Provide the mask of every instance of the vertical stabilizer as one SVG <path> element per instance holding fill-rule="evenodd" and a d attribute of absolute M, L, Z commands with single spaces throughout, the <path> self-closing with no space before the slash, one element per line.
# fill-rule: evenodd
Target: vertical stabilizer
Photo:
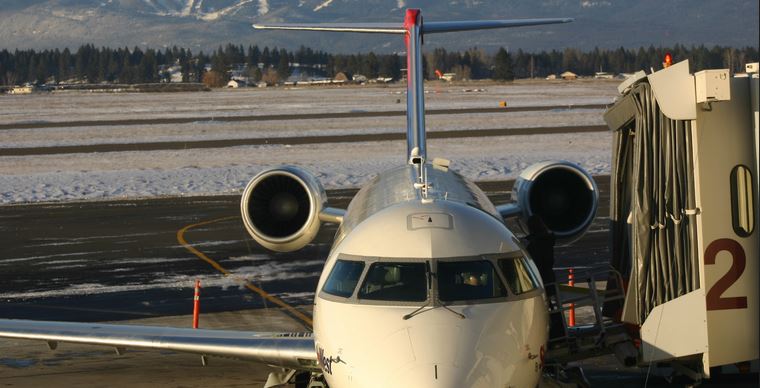
<path fill-rule="evenodd" d="M 573 19 L 563 18 L 505 20 L 430 22 L 424 25 L 421 11 L 417 9 L 406 9 L 404 24 L 384 23 L 339 23 L 317 24 L 253 24 L 254 29 L 302 30 L 317 31 L 399 34 L 404 34 L 407 54 L 407 162 L 416 164 L 424 163 L 427 158 L 426 149 L 426 138 L 424 112 L 424 73 L 422 55 L 423 34 L 517 27 L 564 23 L 571 22 Z"/>
<path fill-rule="evenodd" d="M 424 111 L 424 82 L 422 52 L 422 15 L 418 9 L 407 9 L 405 17 L 404 26 L 406 31 L 405 38 L 407 53 L 407 155 L 409 163 L 424 163 L 427 157 L 426 152 L 426 139 Z"/>

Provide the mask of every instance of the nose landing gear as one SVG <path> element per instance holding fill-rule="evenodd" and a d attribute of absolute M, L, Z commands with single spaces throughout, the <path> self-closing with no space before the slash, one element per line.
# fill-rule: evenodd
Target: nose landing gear
<path fill-rule="evenodd" d="M 329 388 L 321 373 L 316 373 L 300 371 L 290 369 L 286 369 L 270 373 L 264 386 L 264 388 L 289 388 L 294 386 L 296 388 Z"/>

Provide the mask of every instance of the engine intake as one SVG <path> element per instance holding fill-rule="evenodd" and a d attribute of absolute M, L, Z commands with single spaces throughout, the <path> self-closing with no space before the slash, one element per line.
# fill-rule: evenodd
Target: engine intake
<path fill-rule="evenodd" d="M 293 166 L 284 166 L 261 172 L 250 181 L 244 190 L 241 200 L 241 212 L 245 227 L 254 240 L 266 248 L 274 251 L 287 252 L 300 249 L 313 240 L 320 227 L 319 215 L 326 205 L 326 194 L 320 183 L 312 174 Z"/>
<path fill-rule="evenodd" d="M 592 177 L 578 165 L 564 161 L 549 161 L 532 165 L 523 171 L 513 187 L 513 198 L 516 198 L 521 214 L 524 220 L 533 215 L 539 215 L 546 225 L 561 242 L 568 242 L 580 237 L 590 226 L 596 214 L 598 203 L 598 190 Z"/>

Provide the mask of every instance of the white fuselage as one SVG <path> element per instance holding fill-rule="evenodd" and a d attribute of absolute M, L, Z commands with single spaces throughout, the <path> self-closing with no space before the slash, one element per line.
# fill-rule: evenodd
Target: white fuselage
<path fill-rule="evenodd" d="M 462 319 L 440 307 L 405 321 L 401 317 L 415 309 L 408 307 L 376 306 L 359 306 L 322 300 L 317 303 L 315 329 L 317 352 L 323 359 L 322 364 L 326 379 L 332 388 L 381 387 L 535 387 L 540 376 L 542 349 L 546 340 L 546 308 L 541 296 L 527 299 L 452 308 L 465 314 L 468 318 Z"/>
<path fill-rule="evenodd" d="M 543 355 L 548 333 L 548 317 L 543 288 L 532 260 L 526 257 L 515 238 L 500 219 L 473 205 L 438 198 L 434 200 L 409 199 L 381 206 L 372 211 L 349 207 L 348 218 L 352 211 L 363 214 L 359 222 L 346 221 L 352 230 L 339 233 L 319 282 L 314 305 L 314 334 L 319 363 L 331 388 L 395 387 L 535 387 L 540 377 Z M 427 263 L 432 274 L 427 282 L 423 277 L 420 287 L 427 289 L 427 295 L 415 301 L 369 300 L 362 298 L 374 276 L 370 272 L 376 263 Z M 460 268 L 475 264 L 494 268 L 489 283 L 496 294 L 472 299 L 447 296 L 444 281 L 457 275 L 445 277 L 445 266 Z M 340 260 L 362 268 L 352 277 L 354 286 L 342 286 L 341 296 L 326 292 L 325 283 L 334 283 L 331 273 Z M 524 271 L 517 275 L 505 269 L 516 260 Z M 361 193 L 356 196 L 361 200 L 373 197 Z M 451 287 L 469 288 L 465 283 Z M 385 281 L 402 282 L 396 278 Z"/>

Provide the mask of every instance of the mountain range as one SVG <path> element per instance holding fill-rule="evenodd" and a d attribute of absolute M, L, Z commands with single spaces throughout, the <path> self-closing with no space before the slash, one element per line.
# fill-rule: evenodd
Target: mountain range
<path fill-rule="evenodd" d="M 391 52 L 403 50 L 402 40 L 394 36 L 363 36 L 329 33 L 311 33 L 253 30 L 250 25 L 255 22 L 402 22 L 404 8 L 421 8 L 426 21 L 554 17 L 573 17 L 576 21 L 569 24 L 480 32 L 433 35 L 426 37 L 426 44 L 454 49 L 479 47 L 491 50 L 502 46 L 512 50 L 519 48 L 530 51 L 571 47 L 582 49 L 651 46 L 693 45 L 758 46 L 758 0 L 385 0 L 0 0 L 0 49 L 49 48 L 77 47 L 85 43 L 114 47 L 147 46 L 157 48 L 175 46 L 207 51 L 227 43 L 295 48 L 301 45 L 341 53 L 361 51 Z"/>

